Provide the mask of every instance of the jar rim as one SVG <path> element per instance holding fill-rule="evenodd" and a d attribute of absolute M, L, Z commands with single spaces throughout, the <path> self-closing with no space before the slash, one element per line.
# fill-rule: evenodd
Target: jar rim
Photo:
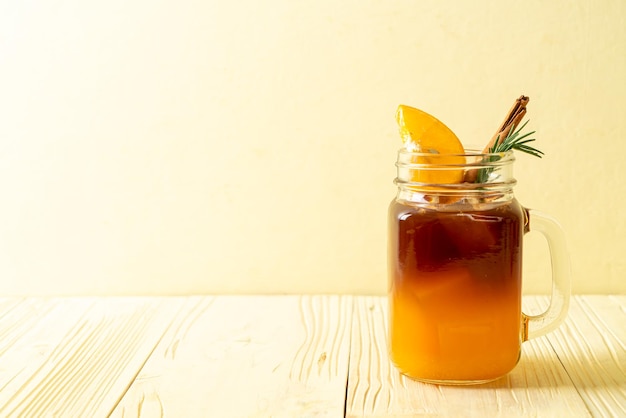
<path fill-rule="evenodd" d="M 512 188 L 516 183 L 512 170 L 515 158 L 513 150 L 496 153 L 486 153 L 473 148 L 467 148 L 463 154 L 443 154 L 411 151 L 402 147 L 398 152 L 398 157 L 395 165 L 398 171 L 394 183 L 399 187 L 409 187 L 415 189 L 436 187 L 439 189 L 444 188 L 448 191 L 455 193 L 467 193 L 473 191 L 484 191 L 485 189 L 504 188 Z M 431 176 L 425 175 L 421 181 L 419 173 L 437 173 L 452 173 L 453 179 L 461 172 L 462 182 L 455 181 L 429 182 Z"/>
<path fill-rule="evenodd" d="M 473 148 L 466 148 L 463 153 L 442 153 L 434 152 L 412 151 L 405 148 L 400 148 L 398 151 L 398 156 L 403 155 L 420 157 L 420 156 L 432 158 L 453 157 L 466 157 L 492 159 L 489 157 L 492 157 L 509 162 L 515 161 L 515 156 L 513 150 L 494 153 L 486 152 Z"/>

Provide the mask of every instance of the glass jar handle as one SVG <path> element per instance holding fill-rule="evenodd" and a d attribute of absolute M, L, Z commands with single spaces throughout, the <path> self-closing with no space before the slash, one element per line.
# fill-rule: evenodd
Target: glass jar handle
<path fill-rule="evenodd" d="M 536 210 L 527 209 L 528 221 L 526 232 L 531 230 L 540 232 L 546 239 L 549 247 L 552 270 L 552 289 L 550 303 L 546 311 L 538 315 L 527 315 L 522 312 L 523 324 L 523 341 L 538 337 L 554 330 L 561 324 L 567 315 L 569 304 L 571 284 L 569 258 L 564 234 L 558 222 L 548 215 Z"/>

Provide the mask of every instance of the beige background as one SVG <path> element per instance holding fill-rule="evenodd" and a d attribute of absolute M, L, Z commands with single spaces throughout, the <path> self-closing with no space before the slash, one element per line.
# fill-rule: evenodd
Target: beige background
<path fill-rule="evenodd" d="M 316 292 L 381 293 L 385 291 L 386 208 L 393 195 L 394 160 L 399 141 L 393 115 L 399 102 L 418 106 L 445 121 L 465 143 L 483 143 L 494 131 L 514 99 L 523 93 L 530 96 L 529 120 L 546 155 L 542 161 L 521 155 L 516 163 L 517 197 L 524 204 L 550 213 L 561 221 L 569 241 L 575 292 L 626 292 L 624 157 L 626 153 L 626 2 L 621 0 L 583 1 L 378 1 L 370 0 L 264 1 L 56 1 L 0 2 L 0 294 L 105 294 L 219 292 L 269 293 Z M 540 237 L 529 235 L 525 263 L 525 287 L 528 292 L 548 291 L 546 246 Z"/>

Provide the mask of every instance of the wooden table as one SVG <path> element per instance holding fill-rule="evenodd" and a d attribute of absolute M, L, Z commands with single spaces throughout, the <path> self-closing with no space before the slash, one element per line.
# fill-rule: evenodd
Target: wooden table
<path fill-rule="evenodd" d="M 574 296 L 567 322 L 550 335 L 524 343 L 522 359 L 512 374 L 493 383 L 472 387 L 437 386 L 419 383 L 399 375 L 390 363 L 386 353 L 386 300 L 380 297 L 326 295 L 322 296 L 215 296 L 111 298 L 0 298 L 0 417 L 135 417 L 408 417 L 412 416 L 543 417 L 626 417 L 626 296 Z M 548 302 L 545 297 L 525 297 L 525 310 L 537 310 Z"/>

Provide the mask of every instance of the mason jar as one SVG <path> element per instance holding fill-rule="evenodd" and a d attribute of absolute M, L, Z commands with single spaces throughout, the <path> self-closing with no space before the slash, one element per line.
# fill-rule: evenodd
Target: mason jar
<path fill-rule="evenodd" d="M 476 384 L 498 379 L 513 369 L 520 358 L 522 342 L 553 330 L 564 320 L 568 309 L 570 289 L 569 264 L 564 235 L 558 223 L 548 215 L 523 207 L 514 196 L 513 166 L 515 159 L 513 152 L 491 154 L 468 150 L 463 155 L 452 155 L 412 152 L 401 148 L 397 161 L 397 195 L 390 205 L 388 214 L 389 344 L 391 359 L 400 372 L 417 380 L 439 384 Z M 533 316 L 522 313 L 522 264 L 524 235 L 532 229 L 541 232 L 547 239 L 552 265 L 552 284 L 551 302 L 546 312 Z"/>

